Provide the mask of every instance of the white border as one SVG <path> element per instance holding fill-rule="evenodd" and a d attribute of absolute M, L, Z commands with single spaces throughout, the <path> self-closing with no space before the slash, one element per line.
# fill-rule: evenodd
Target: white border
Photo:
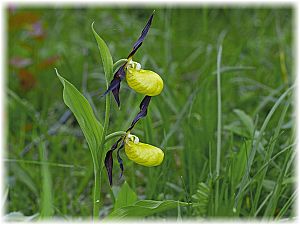
<path fill-rule="evenodd" d="M 76 5 L 87 6 L 103 6 L 126 5 L 139 5 L 137 6 L 148 5 L 162 6 L 171 5 L 180 7 L 193 5 L 202 6 L 204 5 L 209 6 L 237 6 L 250 7 L 273 6 L 282 6 L 286 5 L 294 7 L 296 16 L 295 20 L 295 34 L 294 38 L 295 44 L 295 67 L 293 72 L 295 73 L 297 86 L 299 85 L 299 52 L 300 48 L 298 43 L 300 35 L 299 22 L 299 17 L 298 13 L 299 5 L 298 1 L 284 1 L 276 0 L 270 1 L 264 0 L 260 1 L 252 0 L 241 1 L 237 0 L 231 1 L 221 1 L 217 0 L 205 1 L 190 0 L 184 1 L 174 0 L 176 1 L 168 0 L 163 1 L 157 0 L 146 1 L 144 0 L 119 0 L 115 1 L 91 0 L 77 1 L 73 0 L 55 1 L 34 0 L 26 1 L 27 0 L 9 1 L 5 0 L 0 2 L 1 8 L 0 16 L 1 38 L 0 44 L 1 56 L 1 67 L 2 75 L 0 81 L 0 102 L 1 100 L 0 109 L 1 114 L 0 117 L 0 124 L 2 129 L 0 129 L 0 145 L 1 149 L 0 153 L 1 163 L 0 186 L 1 203 L 3 203 L 3 191 L 4 165 L 3 160 L 7 144 L 6 127 L 9 115 L 6 110 L 5 94 L 6 86 L 6 52 L 6 16 L 4 11 L 8 4 L 47 6 L 72 6 Z M 203 224 L 226 223 L 224 224 L 238 223 L 253 224 L 257 222 L 260 223 L 266 223 L 266 221 L 258 222 L 260 221 L 234 220 L 227 219 L 229 220 L 227 221 L 216 220 L 211 222 L 205 221 L 183 220 L 183 223 L 199 223 Z M 299 96 L 299 89 L 297 87 L 296 92 L 295 100 L 297 101 L 295 112 L 295 115 L 299 115 L 300 111 Z M 297 185 L 298 187 L 299 175 L 299 166 L 297 165 L 300 160 L 298 153 L 297 155 L 296 165 L 297 169 Z M 59 220 L 52 220 L 44 223 L 70 223 Z M 297 197 L 296 207 L 297 209 L 297 216 L 299 216 L 299 198 Z M 299 121 L 297 117 L 297 142 L 298 140 Z M 153 224 L 160 223 L 163 221 L 155 221 L 151 222 L 147 222 L 147 224 Z M 295 223 L 299 223 L 299 217 L 296 217 Z M 83 224 L 90 224 L 86 221 L 79 223 Z M 130 224 L 138 224 L 138 222 L 130 222 Z M 1 217 L 1 221 L 3 221 L 2 213 Z M 124 223 L 129 224 L 129 222 L 121 222 Z M 16 224 L 10 222 L 8 224 Z M 174 222 L 166 222 L 170 224 Z M 3 205 L 1 205 L 2 209 L 3 211 Z M 297 145 L 297 151 L 298 149 L 298 143 Z"/>

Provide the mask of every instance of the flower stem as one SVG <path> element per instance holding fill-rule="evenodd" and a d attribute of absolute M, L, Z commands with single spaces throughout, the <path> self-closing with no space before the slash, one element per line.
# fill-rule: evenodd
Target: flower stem
<path fill-rule="evenodd" d="M 128 61 L 127 59 L 121 59 L 119 60 L 113 64 L 113 72 L 114 74 L 117 70 L 117 68 L 118 70 L 120 66 L 124 64 L 124 63 Z"/>
<path fill-rule="evenodd" d="M 105 117 L 103 129 L 99 151 L 99 153 L 96 158 L 98 163 L 94 164 L 94 180 L 95 184 L 94 185 L 93 206 L 93 220 L 95 221 L 99 219 L 99 214 L 101 203 L 101 183 L 102 167 L 104 159 L 104 149 L 105 139 L 109 123 L 110 113 L 110 97 L 109 93 L 106 97 Z M 106 83 L 108 89 L 109 84 L 107 80 Z"/>
<path fill-rule="evenodd" d="M 221 136 L 222 116 L 222 109 L 221 90 L 221 71 L 220 73 L 221 67 L 222 47 L 222 45 L 220 45 L 218 50 L 217 63 L 217 114 L 217 145 L 216 164 L 216 178 L 217 176 L 216 187 L 215 206 L 215 213 L 217 214 L 219 203 L 219 177 L 220 171 L 221 151 Z"/>
<path fill-rule="evenodd" d="M 112 133 L 106 136 L 105 139 L 105 143 L 111 139 L 115 137 L 126 135 L 126 132 L 124 131 L 119 131 Z"/>
<path fill-rule="evenodd" d="M 100 201 L 101 187 L 101 171 L 99 167 L 97 168 L 94 167 L 94 185 L 93 202 L 93 219 L 94 221 L 98 220 L 99 216 L 100 207 L 101 203 Z"/>

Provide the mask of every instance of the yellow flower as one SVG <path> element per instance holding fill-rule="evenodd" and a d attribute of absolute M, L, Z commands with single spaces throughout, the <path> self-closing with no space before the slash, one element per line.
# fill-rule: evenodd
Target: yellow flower
<path fill-rule="evenodd" d="M 149 167 L 153 166 L 157 166 L 161 164 L 163 160 L 164 156 L 164 154 L 162 150 L 161 149 L 151 145 L 139 142 L 139 141 L 138 137 L 134 135 L 128 134 L 125 139 L 125 152 L 128 158 L 138 164 Z"/>
<path fill-rule="evenodd" d="M 126 75 L 126 79 L 129 86 L 130 87 L 137 92 L 143 94 L 150 96 L 155 96 L 160 94 L 163 88 L 163 81 L 161 77 L 156 73 L 152 71 L 148 70 L 142 70 L 140 64 L 131 60 L 130 61 L 127 65 Z"/>
<path fill-rule="evenodd" d="M 160 94 L 163 88 L 163 81 L 161 77 L 156 73 L 149 70 L 142 70 L 140 64 L 132 61 L 134 55 L 141 46 L 150 28 L 154 14 L 154 10 L 142 31 L 138 40 L 134 43 L 132 51 L 129 54 L 125 63 L 115 72 L 113 77 L 107 90 L 101 95 L 102 97 L 106 95 L 111 91 L 119 108 L 120 104 L 119 94 L 121 81 L 126 77 L 127 82 L 130 87 L 137 92 L 143 94 L 147 96 L 155 96 Z"/>

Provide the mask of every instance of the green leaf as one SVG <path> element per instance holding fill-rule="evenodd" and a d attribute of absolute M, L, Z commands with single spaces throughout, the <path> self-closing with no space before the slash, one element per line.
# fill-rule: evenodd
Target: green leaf
<path fill-rule="evenodd" d="M 233 187 L 237 188 L 238 183 L 240 182 L 245 172 L 247 164 L 247 159 L 248 155 L 247 152 L 249 152 L 251 148 L 252 142 L 253 141 L 247 140 L 249 141 L 245 141 L 242 146 L 238 153 L 234 156 L 231 167 L 232 173 L 232 183 Z"/>
<path fill-rule="evenodd" d="M 189 203 L 176 201 L 172 200 L 159 201 L 147 200 L 142 200 L 138 201 L 132 205 L 124 207 L 119 208 L 110 213 L 110 215 L 106 218 L 115 220 L 118 219 L 134 217 L 144 217 L 152 215 L 156 213 L 162 212 L 168 210 L 173 209 L 178 207 L 178 205 L 182 206 L 186 206 L 190 204 Z"/>
<path fill-rule="evenodd" d="M 40 197 L 41 195 L 40 208 L 40 212 L 41 210 L 40 217 L 41 219 L 48 218 L 52 217 L 54 213 L 53 205 L 52 186 L 52 180 L 50 171 L 49 166 L 48 164 L 43 162 L 47 162 L 46 151 L 46 147 L 45 142 L 43 142 L 38 146 L 39 150 L 40 160 L 43 163 L 41 167 L 41 183 L 42 187 Z M 36 136 L 36 134 L 33 135 Z"/>
<path fill-rule="evenodd" d="M 254 124 L 252 118 L 243 111 L 238 109 L 235 109 L 234 112 L 239 118 L 245 127 L 250 137 L 251 135 L 252 137 L 254 130 Z"/>
<path fill-rule="evenodd" d="M 249 135 L 248 131 L 242 127 L 238 124 L 234 122 L 232 123 L 224 126 L 224 129 L 233 133 L 242 137 L 245 137 L 250 139 L 251 137 L 251 135 Z"/>
<path fill-rule="evenodd" d="M 91 27 L 99 49 L 102 60 L 107 83 L 112 77 L 113 69 L 113 62 L 112 57 L 110 53 L 109 49 L 104 41 L 96 32 L 93 27 L 94 23 L 92 23 Z"/>
<path fill-rule="evenodd" d="M 196 192 L 192 197 L 195 201 L 197 203 L 196 206 L 197 215 L 204 217 L 207 215 L 208 208 L 209 206 L 209 202 L 212 190 L 211 186 L 208 185 L 202 182 L 200 182 L 199 184 L 198 182 L 198 187 Z"/>
<path fill-rule="evenodd" d="M 78 123 L 85 137 L 93 157 L 93 162 L 98 166 L 97 156 L 97 152 L 99 149 L 101 143 L 101 139 L 103 130 L 103 126 L 100 123 L 96 118 L 92 109 L 89 103 L 85 97 L 68 81 L 59 75 L 58 71 L 56 70 L 57 75 L 64 87 L 63 92 L 63 98 L 66 105 L 68 106 L 75 116 Z"/>
<path fill-rule="evenodd" d="M 137 196 L 134 191 L 130 188 L 127 182 L 125 180 L 125 182 L 122 186 L 117 196 L 116 201 L 114 206 L 114 210 L 118 209 L 119 208 L 131 205 L 138 200 L 137 197 Z"/>
<path fill-rule="evenodd" d="M 38 196 L 38 190 L 35 183 L 34 182 L 31 176 L 25 168 L 23 168 L 16 163 L 11 163 L 10 165 L 10 169 L 19 181 L 23 183 L 25 188 L 26 186 L 36 195 L 34 196 Z"/>

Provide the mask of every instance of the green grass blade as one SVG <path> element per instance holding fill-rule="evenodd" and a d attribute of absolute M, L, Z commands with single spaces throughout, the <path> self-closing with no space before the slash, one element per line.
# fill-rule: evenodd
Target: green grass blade
<path fill-rule="evenodd" d="M 40 218 L 48 218 L 52 216 L 54 211 L 53 210 L 52 182 L 51 177 L 49 166 L 46 164 L 42 164 L 41 169 L 42 188 L 41 195 L 41 209 Z M 39 145 L 40 162 L 45 162 L 47 161 L 46 154 L 46 147 L 44 142 Z"/>
<path fill-rule="evenodd" d="M 272 196 L 273 192 L 272 190 L 265 198 L 261 204 L 260 202 L 260 205 L 256 211 L 254 215 L 256 218 L 258 214 L 266 204 L 271 196 Z"/>
<path fill-rule="evenodd" d="M 38 196 L 38 190 L 36 186 L 36 184 L 29 173 L 23 168 L 16 163 L 11 163 L 9 166 L 12 171 L 15 175 L 17 179 L 30 189 L 35 195 L 36 196 Z M 40 162 L 40 163 L 42 162 L 38 161 L 36 162 Z"/>
<path fill-rule="evenodd" d="M 217 104 L 217 109 L 218 107 L 217 113 L 218 111 L 217 118 L 217 148 L 216 171 L 216 175 L 219 176 L 220 168 L 221 147 L 221 139 L 222 113 L 222 108 L 221 89 L 221 74 L 220 70 L 221 66 L 222 48 L 222 46 L 220 46 L 218 51 L 217 62 Z"/>
<path fill-rule="evenodd" d="M 248 115 L 243 111 L 238 109 L 234 109 L 234 112 L 239 118 L 245 127 L 249 136 L 251 136 L 253 134 L 254 130 L 254 123 L 251 117 Z"/>
<path fill-rule="evenodd" d="M 295 153 L 294 151 L 291 151 L 287 153 L 285 157 L 285 161 L 283 166 L 279 173 L 278 178 L 275 184 L 276 184 L 274 189 L 273 192 L 273 193 L 269 202 L 264 213 L 264 217 L 268 217 L 273 218 L 275 215 L 276 208 L 278 207 L 278 203 L 282 193 L 283 188 L 283 183 L 285 172 L 286 171 L 288 170 L 291 165 L 291 163 L 294 159 L 296 154 Z"/>
<path fill-rule="evenodd" d="M 263 181 L 265 178 L 268 168 L 268 166 L 267 166 L 262 173 L 259 179 L 258 180 L 258 185 L 256 189 L 255 196 L 253 204 L 252 212 L 254 212 L 256 210 L 261 193 Z M 282 112 L 276 128 L 274 132 L 274 138 L 277 138 L 279 135 L 282 128 L 282 125 L 288 109 L 289 105 L 289 103 L 287 103 L 284 108 Z M 276 141 L 272 141 L 268 150 L 266 153 L 265 162 L 269 161 L 273 153 L 275 147 Z"/>
<path fill-rule="evenodd" d="M 297 195 L 297 191 L 294 191 L 293 193 L 285 204 L 281 209 L 279 213 L 277 214 L 276 219 L 278 219 L 282 218 L 290 206 L 296 201 Z"/>
<path fill-rule="evenodd" d="M 257 151 L 258 146 L 261 140 L 265 130 L 271 118 L 279 106 L 287 96 L 288 96 L 295 86 L 292 86 L 283 93 L 276 102 L 272 108 L 269 112 L 260 130 L 259 134 L 254 143 L 249 156 L 248 159 L 247 168 L 246 172 L 243 177 L 241 182 L 240 183 L 240 187 L 235 199 L 235 208 L 236 208 L 241 199 L 242 195 L 243 197 L 244 188 L 247 183 L 247 182 L 252 164 Z"/>
<path fill-rule="evenodd" d="M 220 45 L 218 49 L 217 62 L 217 137 L 216 156 L 216 177 L 218 178 L 220 173 L 221 153 L 221 148 L 222 142 L 221 144 L 222 120 L 222 107 L 221 88 L 221 69 L 222 49 L 222 45 Z M 217 213 L 219 206 L 219 180 L 216 181 L 215 201 L 215 210 Z"/>

